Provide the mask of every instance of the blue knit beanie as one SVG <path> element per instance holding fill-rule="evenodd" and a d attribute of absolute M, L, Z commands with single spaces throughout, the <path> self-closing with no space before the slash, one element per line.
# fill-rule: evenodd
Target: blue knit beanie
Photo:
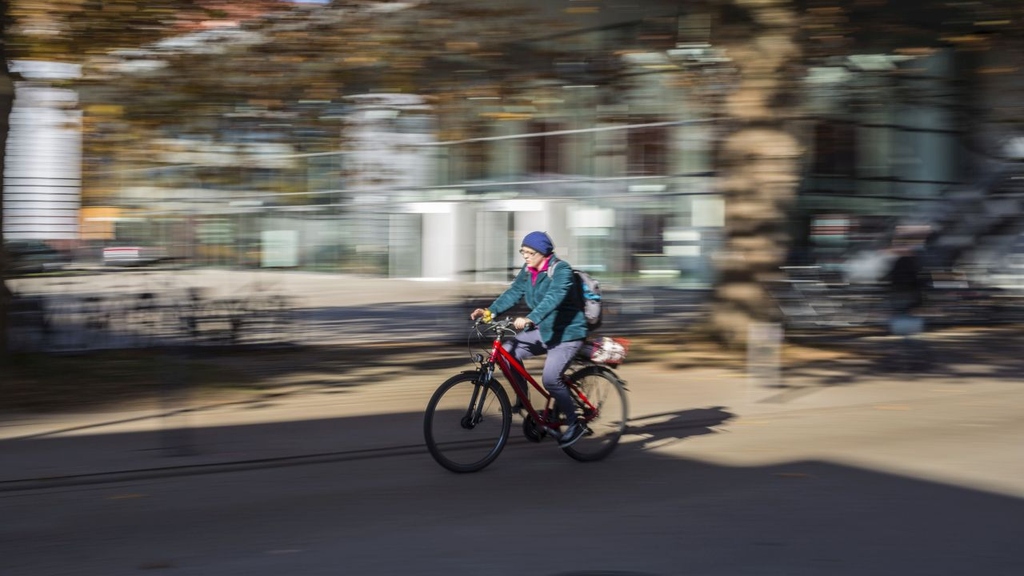
<path fill-rule="evenodd" d="M 546 232 L 535 231 L 526 235 L 522 241 L 522 245 L 532 249 L 544 255 L 549 255 L 553 253 L 554 247 L 553 242 Z"/>

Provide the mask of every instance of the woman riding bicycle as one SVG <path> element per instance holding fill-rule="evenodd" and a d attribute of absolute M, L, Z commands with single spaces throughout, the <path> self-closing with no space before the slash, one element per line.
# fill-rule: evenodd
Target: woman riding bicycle
<path fill-rule="evenodd" d="M 534 231 L 523 237 L 520 252 L 526 262 L 508 289 L 498 296 L 488 308 L 474 310 L 469 317 L 473 320 L 502 313 L 515 305 L 522 299 L 530 310 L 527 316 L 515 318 L 514 325 L 520 332 L 512 339 L 504 343 L 504 347 L 520 362 L 530 357 L 546 354 L 541 382 L 555 400 L 557 408 L 565 415 L 567 427 L 559 439 L 559 446 L 564 448 L 572 445 L 584 435 L 586 429 L 577 422 L 576 410 L 569 391 L 561 380 L 561 376 L 581 347 L 587 334 L 587 326 L 584 314 L 572 295 L 574 279 L 571 266 L 554 255 L 554 244 L 546 232 Z"/>

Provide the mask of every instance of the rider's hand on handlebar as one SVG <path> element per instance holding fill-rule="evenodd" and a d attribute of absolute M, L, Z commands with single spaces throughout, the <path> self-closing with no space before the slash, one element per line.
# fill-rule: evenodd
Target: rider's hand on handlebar
<path fill-rule="evenodd" d="M 470 319 L 473 320 L 481 319 L 485 323 L 492 321 L 493 315 L 489 309 L 478 308 L 473 311 L 470 316 Z"/>
<path fill-rule="evenodd" d="M 532 321 L 525 317 L 517 317 L 514 321 L 514 327 L 518 330 L 522 331 L 528 327 L 533 325 Z"/>

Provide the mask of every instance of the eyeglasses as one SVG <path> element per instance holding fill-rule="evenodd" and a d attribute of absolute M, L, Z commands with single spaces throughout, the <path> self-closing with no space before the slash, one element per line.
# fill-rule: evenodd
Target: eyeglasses
<path fill-rule="evenodd" d="M 540 252 L 532 251 L 533 250 L 520 249 L 519 252 L 523 257 L 528 257 L 526 258 L 533 257 L 540 254 L 538 253 Z"/>

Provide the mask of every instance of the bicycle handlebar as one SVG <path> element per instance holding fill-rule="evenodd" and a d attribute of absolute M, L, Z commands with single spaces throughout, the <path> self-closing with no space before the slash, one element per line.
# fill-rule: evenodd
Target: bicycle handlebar
<path fill-rule="evenodd" d="M 478 318 L 474 323 L 474 327 L 478 328 L 482 325 L 486 326 L 484 331 L 492 331 L 500 333 L 502 335 L 513 335 L 518 332 L 514 325 L 515 319 L 506 317 L 505 319 L 493 319 L 486 321 L 482 318 Z M 529 323 L 528 327 L 533 326 L 533 323 Z"/>

